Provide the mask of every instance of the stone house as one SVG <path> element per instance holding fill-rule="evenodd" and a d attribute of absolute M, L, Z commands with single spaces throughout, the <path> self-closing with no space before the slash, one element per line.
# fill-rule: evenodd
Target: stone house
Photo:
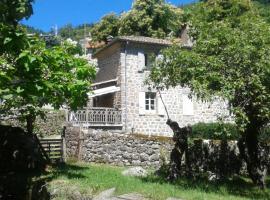
<path fill-rule="evenodd" d="M 89 94 L 90 98 L 89 104 L 87 109 L 74 113 L 68 117 L 70 122 L 83 124 L 83 126 L 101 128 L 113 128 L 118 129 L 126 133 L 131 133 L 164 136 L 171 136 L 172 132 L 166 124 L 167 118 L 159 93 L 145 85 L 145 81 L 150 72 L 151 66 L 155 59 L 160 56 L 160 51 L 165 48 L 169 47 L 172 43 L 166 40 L 144 37 L 126 36 L 124 37 L 117 37 L 104 47 L 98 50 L 93 56 L 98 62 L 98 66 L 99 70 L 93 87 L 93 92 Z M 219 116 L 227 113 L 226 103 L 220 101 L 216 101 L 210 104 L 197 101 L 195 98 L 189 99 L 189 88 L 176 87 L 165 91 L 161 91 L 161 95 L 167 107 L 171 119 L 177 121 L 180 126 L 184 126 L 200 122 L 211 122 L 216 121 Z"/>

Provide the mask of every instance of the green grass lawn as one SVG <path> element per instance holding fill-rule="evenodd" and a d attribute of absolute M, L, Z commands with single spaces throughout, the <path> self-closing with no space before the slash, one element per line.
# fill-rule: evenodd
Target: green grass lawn
<path fill-rule="evenodd" d="M 126 177 L 121 175 L 121 171 L 125 168 L 105 165 L 97 165 L 81 163 L 75 163 L 71 164 L 68 164 L 54 168 L 45 176 L 51 187 L 57 187 L 64 183 L 68 192 L 68 187 L 74 187 L 78 188 L 82 194 L 96 194 L 104 190 L 114 187 L 116 188 L 116 194 L 121 194 L 134 192 L 138 192 L 151 199 L 158 200 L 164 200 L 168 197 L 176 197 L 181 198 L 184 200 L 227 200 L 231 199 L 235 200 L 246 199 L 270 199 L 270 189 L 262 191 L 253 186 L 249 179 L 239 178 L 217 183 L 213 183 L 201 180 L 200 181 L 180 180 L 174 183 L 168 183 L 163 179 L 152 174 L 145 178 Z"/>

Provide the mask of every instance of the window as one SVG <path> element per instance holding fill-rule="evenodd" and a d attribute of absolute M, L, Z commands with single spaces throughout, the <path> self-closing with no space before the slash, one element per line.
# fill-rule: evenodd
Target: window
<path fill-rule="evenodd" d="M 194 113 L 193 103 L 192 99 L 189 98 L 187 94 L 183 94 L 182 98 L 183 108 L 183 115 L 193 115 Z"/>
<path fill-rule="evenodd" d="M 156 110 L 156 93 L 150 92 L 146 92 L 145 95 L 145 110 L 148 111 L 152 111 Z"/>
<path fill-rule="evenodd" d="M 157 103 L 158 99 L 156 93 L 154 92 L 139 92 L 139 113 L 140 115 L 151 114 L 158 114 L 158 107 Z"/>
<path fill-rule="evenodd" d="M 157 57 L 155 53 L 146 53 L 144 54 L 144 58 L 145 64 L 144 62 L 145 68 L 146 70 L 151 68 L 154 63 L 155 63 L 156 57 Z"/>

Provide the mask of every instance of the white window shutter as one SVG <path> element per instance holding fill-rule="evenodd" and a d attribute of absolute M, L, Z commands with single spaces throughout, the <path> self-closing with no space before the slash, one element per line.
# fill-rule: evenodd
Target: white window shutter
<path fill-rule="evenodd" d="M 139 50 L 138 53 L 138 71 L 140 71 L 140 72 L 144 70 L 145 66 L 145 55 L 143 50 Z"/>
<path fill-rule="evenodd" d="M 189 98 L 187 94 L 183 94 L 182 98 L 183 108 L 183 115 L 193 115 L 194 113 L 194 108 L 192 99 Z"/>
<path fill-rule="evenodd" d="M 158 96 L 158 104 L 157 102 L 158 115 L 163 116 L 166 114 L 165 108 L 162 102 L 162 100 L 160 96 Z"/>
<path fill-rule="evenodd" d="M 139 114 L 141 115 L 145 114 L 145 92 L 139 92 Z"/>

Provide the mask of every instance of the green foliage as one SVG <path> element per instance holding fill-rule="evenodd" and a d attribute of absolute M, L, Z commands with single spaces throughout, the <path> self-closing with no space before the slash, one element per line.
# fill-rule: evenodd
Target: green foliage
<path fill-rule="evenodd" d="M 135 0 L 131 10 L 123 14 L 119 17 L 113 13 L 109 14 L 102 18 L 100 22 L 96 24 L 91 31 L 94 41 L 106 41 L 107 37 L 110 35 L 114 37 L 120 35 L 132 35 L 153 37 L 160 38 L 178 36 L 184 21 L 182 9 L 176 7 L 172 5 L 167 3 L 163 0 Z"/>
<path fill-rule="evenodd" d="M 106 42 L 108 36 L 114 36 L 112 37 L 118 36 L 119 22 L 119 18 L 116 14 L 112 13 L 109 14 L 103 17 L 99 23 L 95 24 L 91 31 L 92 36 L 94 41 L 104 41 Z"/>
<path fill-rule="evenodd" d="M 169 35 L 176 36 L 178 35 L 182 25 L 182 10 L 171 5 L 172 4 L 168 4 L 163 0 L 135 0 L 133 4 L 132 9 L 128 12 L 123 14 L 121 17 L 119 33 L 121 35 L 134 35 L 154 37 L 160 38 L 164 38 Z"/>
<path fill-rule="evenodd" d="M 259 12 L 262 17 L 265 18 L 268 23 L 270 23 L 270 1 L 268 0 L 256 0 L 258 1 L 254 1 L 254 3 L 258 9 Z"/>
<path fill-rule="evenodd" d="M 31 26 L 25 25 L 20 25 L 25 28 L 27 33 L 32 34 L 36 34 L 40 35 L 41 34 L 45 34 L 45 32 L 41 30 Z"/>
<path fill-rule="evenodd" d="M 240 137 L 240 135 L 237 129 L 236 125 L 228 123 L 223 124 L 221 123 L 197 123 L 192 126 L 192 135 L 189 137 L 194 138 L 209 139 L 220 140 L 224 139 L 231 140 L 238 140 Z"/>
<path fill-rule="evenodd" d="M 74 50 L 74 46 L 65 43 L 59 46 L 54 46 L 47 48 L 45 42 L 36 36 L 27 36 L 25 30 L 19 26 L 9 25 L 9 20 L 0 24 L 0 98 L 3 102 L 0 106 L 0 114 L 5 115 L 14 114 L 13 112 L 22 119 L 27 121 L 28 126 L 28 131 L 33 130 L 33 123 L 37 115 L 44 114 L 40 108 L 45 105 L 49 104 L 57 109 L 64 105 L 68 106 L 72 109 L 84 106 L 88 99 L 87 93 L 90 89 L 90 85 L 95 76 L 95 71 L 94 67 L 90 66 L 86 60 L 76 57 L 72 54 Z"/>
<path fill-rule="evenodd" d="M 217 96 L 229 101 L 230 108 L 235 117 L 239 130 L 244 131 L 248 128 L 253 127 L 257 131 L 269 122 L 270 116 L 270 38 L 269 32 L 270 26 L 258 13 L 253 3 L 248 0 L 217 0 L 219 1 L 210 0 L 205 3 L 197 3 L 196 13 L 191 13 L 190 24 L 192 24 L 190 34 L 196 42 L 191 50 L 175 46 L 164 51 L 164 60 L 158 64 L 153 70 L 151 74 L 151 78 L 157 87 L 167 87 L 179 85 L 190 87 L 193 94 L 204 100 L 211 101 Z"/>
<path fill-rule="evenodd" d="M 84 24 L 77 26 L 72 26 L 72 24 L 67 24 L 59 29 L 59 34 L 63 39 L 67 39 L 69 38 L 73 40 L 78 41 L 81 39 L 89 36 L 89 32 L 90 33 L 93 26 L 92 24 Z"/>
<path fill-rule="evenodd" d="M 28 18 L 33 14 L 32 3 L 35 1 L 33 0 L 1 0 L 0 3 L 0 23 L 6 23 L 10 24 L 15 25 L 21 20 L 24 18 Z"/>

